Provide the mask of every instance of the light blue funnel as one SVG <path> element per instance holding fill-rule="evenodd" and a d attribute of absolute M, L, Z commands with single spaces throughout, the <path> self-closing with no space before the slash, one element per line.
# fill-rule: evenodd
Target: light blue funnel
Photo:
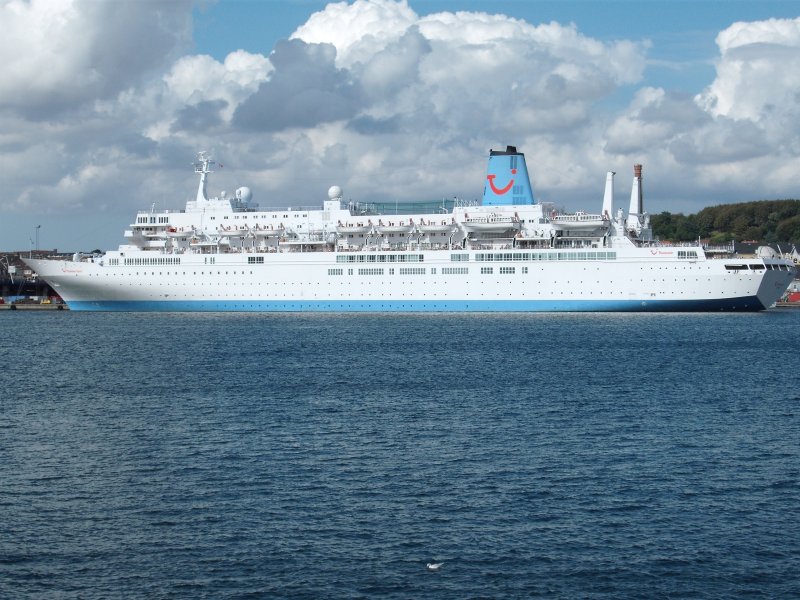
<path fill-rule="evenodd" d="M 513 146 L 507 146 L 506 151 L 498 151 L 490 150 L 488 169 L 482 204 L 486 206 L 515 205 L 524 205 L 535 204 L 534 198 L 528 175 L 524 154 L 520 152 Z"/>

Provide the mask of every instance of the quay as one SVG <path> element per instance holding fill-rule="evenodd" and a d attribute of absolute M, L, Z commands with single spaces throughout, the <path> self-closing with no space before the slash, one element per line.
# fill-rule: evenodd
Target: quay
<path fill-rule="evenodd" d="M 63 303 L 13 303 L 11 304 L 0 304 L 0 311 L 5 310 L 43 311 L 64 310 L 69 310 L 68 306 Z"/>

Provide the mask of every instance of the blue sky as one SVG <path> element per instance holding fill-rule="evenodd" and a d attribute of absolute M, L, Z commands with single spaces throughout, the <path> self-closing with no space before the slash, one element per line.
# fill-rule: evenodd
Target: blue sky
<path fill-rule="evenodd" d="M 0 1 L 4 76 L 0 83 L 0 157 L 5 165 L 0 200 L 0 250 L 28 250 L 39 224 L 40 247 L 74 251 L 117 246 L 137 210 L 151 207 L 181 208 L 197 185 L 190 165 L 197 150 L 208 150 L 226 167 L 211 177 L 211 192 L 249 185 L 261 206 L 320 205 L 330 184 L 343 186 L 346 197 L 359 200 L 429 200 L 445 196 L 480 197 L 487 150 L 513 143 L 526 153 L 536 196 L 569 209 L 598 209 L 606 170 L 618 171 L 616 206 L 626 206 L 632 163 L 645 164 L 645 208 L 651 211 L 695 212 L 708 204 L 800 196 L 796 180 L 800 159 L 800 1 L 658 1 L 618 2 L 352 0 L 334 5 L 310 0 L 261 2 L 169 0 L 103 2 L 54 0 Z"/>

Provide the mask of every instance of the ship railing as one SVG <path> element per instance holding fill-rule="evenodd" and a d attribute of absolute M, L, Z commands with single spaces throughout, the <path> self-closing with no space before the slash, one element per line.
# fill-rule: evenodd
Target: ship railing
<path fill-rule="evenodd" d="M 185 213 L 185 209 L 161 209 L 157 210 L 138 210 L 137 215 L 147 215 L 170 214 L 180 214 Z"/>
<path fill-rule="evenodd" d="M 454 208 L 468 208 L 480 206 L 479 200 L 466 200 L 456 197 L 455 197 L 453 201 Z"/>
<path fill-rule="evenodd" d="M 551 217 L 551 220 L 558 222 L 578 222 L 599 221 L 603 221 L 603 215 L 578 212 L 579 213 L 567 213 L 557 214 Z"/>
<path fill-rule="evenodd" d="M 696 248 L 700 246 L 697 242 L 674 242 L 654 240 L 631 240 L 635 242 L 638 247 L 647 248 Z M 705 249 L 707 246 L 701 246 Z"/>
<path fill-rule="evenodd" d="M 702 247 L 706 253 L 715 254 L 724 254 L 731 255 L 735 253 L 735 246 L 733 241 L 729 241 L 731 243 L 720 245 L 703 244 Z"/>

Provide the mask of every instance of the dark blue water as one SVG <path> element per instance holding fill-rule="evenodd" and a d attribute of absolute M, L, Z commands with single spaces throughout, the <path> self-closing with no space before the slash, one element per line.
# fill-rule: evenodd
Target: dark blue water
<path fill-rule="evenodd" d="M 756 314 L 664 315 L 182 315 L 1 312 L 0 489 L 0 597 L 5 598 L 642 598 L 800 598 L 800 311 L 779 310 Z M 445 563 L 437 573 L 425 569 L 431 561 Z"/>

